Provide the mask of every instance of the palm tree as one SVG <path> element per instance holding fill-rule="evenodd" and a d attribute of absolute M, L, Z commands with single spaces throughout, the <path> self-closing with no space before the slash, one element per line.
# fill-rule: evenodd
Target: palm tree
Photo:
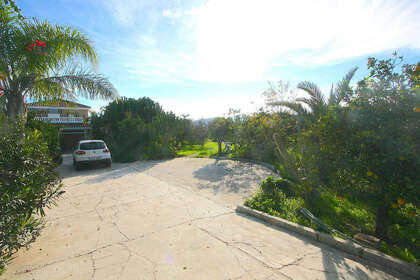
<path fill-rule="evenodd" d="M 297 114 L 299 119 L 312 120 L 316 120 L 327 110 L 329 105 L 339 105 L 344 102 L 348 102 L 351 94 L 350 82 L 358 68 L 356 67 L 348 72 L 342 80 L 338 83 L 336 87 L 332 86 L 328 100 L 327 101 L 320 89 L 315 83 L 307 81 L 301 82 L 296 87 L 306 92 L 309 96 L 301 98 L 297 98 L 294 102 L 283 101 L 272 103 L 271 105 L 283 106 Z"/>
<path fill-rule="evenodd" d="M 25 99 L 31 99 L 42 100 L 73 99 L 77 96 L 94 99 L 95 98 L 113 99 L 118 97 L 118 93 L 109 80 L 102 75 L 91 71 L 87 66 L 96 66 L 97 56 L 91 41 L 79 31 L 71 27 L 54 25 L 47 22 L 34 19 L 21 19 L 10 5 L 0 5 L 0 82 L 1 98 L 5 105 L 7 118 L 14 122 L 25 113 Z M 83 64 L 76 65 L 76 61 L 82 61 Z"/>

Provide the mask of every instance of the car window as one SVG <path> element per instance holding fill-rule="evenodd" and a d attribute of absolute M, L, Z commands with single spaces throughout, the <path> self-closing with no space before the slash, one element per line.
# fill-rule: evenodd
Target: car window
<path fill-rule="evenodd" d="M 80 146 L 80 150 L 89 150 L 104 149 L 105 147 L 105 146 L 104 142 L 88 142 L 86 143 L 81 143 Z"/>

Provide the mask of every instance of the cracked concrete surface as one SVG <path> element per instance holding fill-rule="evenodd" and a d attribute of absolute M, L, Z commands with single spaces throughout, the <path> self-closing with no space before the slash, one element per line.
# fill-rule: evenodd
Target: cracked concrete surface
<path fill-rule="evenodd" d="M 364 263 L 356 258 L 299 235 L 278 229 L 246 216 L 234 213 L 234 207 L 255 191 L 262 179 L 271 174 L 266 168 L 257 165 L 223 160 L 184 158 L 162 161 L 139 162 L 128 164 L 114 164 L 112 169 L 94 168 L 79 172 L 72 170 L 71 158 L 67 156 L 60 168 L 66 193 L 56 206 L 47 211 L 47 226 L 28 250 L 22 249 L 11 263 L 2 279 L 213 279 L 264 279 L 268 280 L 281 279 L 410 279 L 384 268 Z"/>

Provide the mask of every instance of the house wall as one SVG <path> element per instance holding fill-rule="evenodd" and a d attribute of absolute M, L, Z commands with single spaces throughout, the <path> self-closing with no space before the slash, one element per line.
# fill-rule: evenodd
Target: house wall
<path fill-rule="evenodd" d="M 70 117 L 68 116 L 79 117 L 88 118 L 88 109 L 69 109 L 49 108 L 33 108 L 29 107 L 27 111 L 35 112 L 36 115 L 40 117 L 46 117 L 50 114 L 58 114 L 62 117 Z"/>

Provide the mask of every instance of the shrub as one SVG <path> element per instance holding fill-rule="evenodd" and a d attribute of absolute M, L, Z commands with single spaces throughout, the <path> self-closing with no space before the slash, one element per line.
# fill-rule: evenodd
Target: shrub
<path fill-rule="evenodd" d="M 299 209 L 305 206 L 303 198 L 288 198 L 282 191 L 282 190 L 276 186 L 284 184 L 284 180 L 274 180 L 270 177 L 262 183 L 258 191 L 251 197 L 245 200 L 245 206 L 267 213 L 271 215 L 277 216 L 302 225 L 308 226 L 311 224 L 299 213 Z"/>
<path fill-rule="evenodd" d="M 27 119 L 26 126 L 32 130 L 38 130 L 40 133 L 42 138 L 47 144 L 50 155 L 56 163 L 61 164 L 62 161 L 60 145 L 59 131 L 57 127 L 49 123 L 44 122 L 35 120 L 33 116 L 29 114 Z"/>
<path fill-rule="evenodd" d="M 47 144 L 37 130 L 33 131 L 24 128 L 23 123 L 17 123 L 14 127 L 10 126 L 7 135 L 2 135 L 0 141 L 0 271 L 4 269 L 7 262 L 13 254 L 20 248 L 27 245 L 37 237 L 43 225 L 44 208 L 51 206 L 62 193 L 60 179 L 56 169 L 56 165 L 50 156 Z"/>
<path fill-rule="evenodd" d="M 179 118 L 172 113 L 163 111 L 160 105 L 148 98 L 132 99 L 122 98 L 108 104 L 99 115 L 93 116 L 92 121 L 92 134 L 95 139 L 104 139 L 110 149 L 115 161 L 125 162 L 129 162 L 138 160 L 170 158 L 176 156 L 175 149 L 185 144 L 191 133 L 190 120 L 183 118 Z"/>

